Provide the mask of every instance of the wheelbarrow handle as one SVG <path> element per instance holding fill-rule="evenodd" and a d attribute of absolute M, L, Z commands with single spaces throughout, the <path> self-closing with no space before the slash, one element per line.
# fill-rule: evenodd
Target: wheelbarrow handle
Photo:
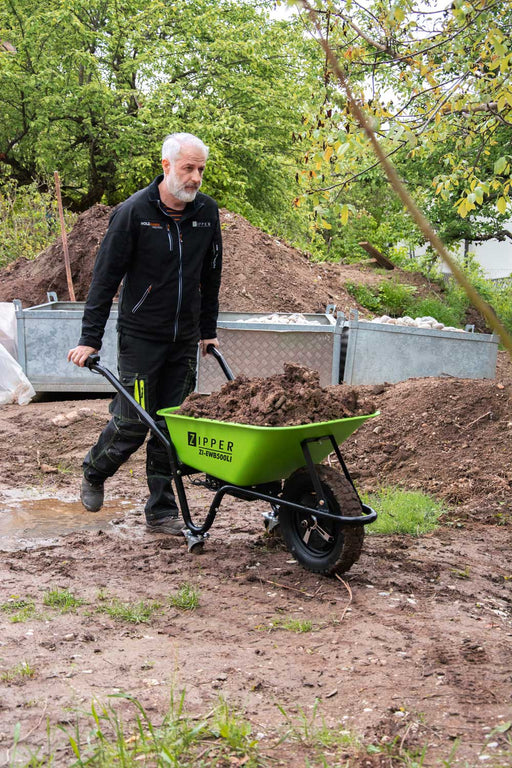
<path fill-rule="evenodd" d="M 170 444 L 167 436 L 162 431 L 154 419 L 148 413 L 123 386 L 111 371 L 100 364 L 100 356 L 97 354 L 91 354 L 83 364 L 92 372 L 101 375 L 108 380 L 125 401 L 129 403 L 136 412 L 141 420 L 164 445 L 168 450 Z"/>
<path fill-rule="evenodd" d="M 98 365 L 100 361 L 100 357 L 99 354 L 95 353 L 88 356 L 84 363 L 84 367 L 87 367 L 89 370 L 94 371 L 94 366 Z"/>
<path fill-rule="evenodd" d="M 226 377 L 229 381 L 233 381 L 235 377 L 225 359 L 218 349 L 212 344 L 207 345 L 207 352 L 216 358 L 222 370 Z"/>

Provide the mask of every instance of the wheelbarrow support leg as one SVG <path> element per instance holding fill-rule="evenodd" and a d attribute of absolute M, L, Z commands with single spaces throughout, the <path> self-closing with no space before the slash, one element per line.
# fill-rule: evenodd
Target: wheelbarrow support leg
<path fill-rule="evenodd" d="M 197 553 L 202 551 L 206 540 L 209 536 L 209 533 L 195 534 L 190 530 L 187 527 L 183 532 L 187 545 L 189 552 Z"/>

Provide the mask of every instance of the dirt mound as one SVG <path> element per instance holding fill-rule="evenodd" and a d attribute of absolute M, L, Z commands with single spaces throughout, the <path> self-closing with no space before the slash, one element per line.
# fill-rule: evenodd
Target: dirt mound
<path fill-rule="evenodd" d="M 68 300 L 69 296 L 65 271 L 64 256 L 61 237 L 56 242 L 41 253 L 35 260 L 19 259 L 0 272 L 0 301 L 21 300 L 25 307 L 38 305 L 47 301 L 47 292 L 56 292 L 59 300 Z M 68 247 L 73 285 L 77 300 L 85 300 L 89 287 L 96 253 L 107 228 L 111 208 L 104 205 L 96 205 L 79 216 L 72 230 L 67 236 Z"/>
<path fill-rule="evenodd" d="M 368 264 L 350 265 L 313 262 L 306 254 L 253 226 L 241 216 L 222 209 L 221 215 L 224 249 L 223 279 L 220 296 L 221 310 L 243 312 L 301 312 L 324 313 L 328 304 L 335 304 L 338 310 L 348 314 L 350 309 L 362 309 L 344 288 L 346 282 L 375 285 L 385 277 Z M 25 307 L 37 305 L 47 301 L 47 292 L 54 291 L 60 300 L 69 300 L 61 238 L 44 251 L 34 260 L 20 259 L 0 272 L 0 301 L 9 302 L 19 298 Z M 98 247 L 107 229 L 111 208 L 103 205 L 96 205 L 80 215 L 67 237 L 73 283 L 76 299 L 81 302 L 86 299 Z M 427 293 L 432 287 L 423 277 L 396 269 L 392 274 L 398 275 L 401 282 L 414 284 L 420 293 Z"/>
<path fill-rule="evenodd" d="M 359 392 L 357 388 L 343 385 L 321 388 L 318 373 L 304 366 L 289 363 L 284 365 L 284 373 L 264 378 L 249 378 L 241 376 L 223 386 L 220 391 L 206 396 L 196 393 L 191 394 L 181 406 L 180 413 L 197 418 L 203 418 L 263 426 L 290 426 L 308 423 L 319 422 L 372 413 L 375 409 L 373 402 Z"/>
<path fill-rule="evenodd" d="M 500 356 L 497 380 L 438 379 L 434 378 L 412 379 L 388 386 L 376 400 L 381 414 L 377 420 L 363 426 L 345 446 L 346 458 L 361 486 L 367 488 L 398 485 L 410 489 L 418 489 L 444 499 L 452 505 L 455 516 L 470 516 L 480 520 L 510 520 L 510 498 L 512 487 L 512 364 L 504 351 Z"/>

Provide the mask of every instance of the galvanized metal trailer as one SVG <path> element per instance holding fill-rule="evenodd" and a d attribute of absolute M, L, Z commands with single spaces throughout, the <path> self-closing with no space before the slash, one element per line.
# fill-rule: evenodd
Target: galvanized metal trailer
<path fill-rule="evenodd" d="M 303 313 L 304 322 L 289 324 L 291 313 L 274 313 L 275 322 L 263 322 L 269 317 L 263 313 L 220 312 L 218 324 L 218 335 L 223 351 L 237 371 L 250 377 L 271 375 L 281 372 L 285 361 L 302 364 L 319 372 L 321 385 L 344 383 L 355 385 L 393 383 L 409 378 L 436 376 L 451 376 L 463 378 L 495 378 L 498 344 L 498 336 L 471 332 L 465 333 L 381 324 L 360 320 L 357 311 L 351 311 L 347 318 L 330 304 L 324 314 Z M 61 302 L 50 292 L 48 303 L 23 309 L 20 301 L 15 301 L 16 310 L 19 363 L 36 392 L 112 392 L 114 387 L 104 379 L 91 383 L 86 371 L 67 362 L 67 353 L 79 339 L 84 302 Z M 222 375 L 213 360 L 198 355 L 197 392 L 206 393 L 219 389 L 223 382 Z M 106 326 L 101 356 L 107 367 L 117 369 L 117 304 L 114 303 Z"/>

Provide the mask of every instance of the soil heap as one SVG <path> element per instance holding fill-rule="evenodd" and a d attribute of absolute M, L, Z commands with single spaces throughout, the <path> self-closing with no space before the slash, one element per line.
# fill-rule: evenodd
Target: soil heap
<path fill-rule="evenodd" d="M 240 215 L 221 209 L 220 214 L 224 251 L 220 306 L 221 310 L 253 313 L 292 312 L 324 313 L 328 304 L 332 304 L 347 315 L 351 309 L 357 309 L 364 315 L 365 311 L 346 290 L 345 283 L 377 285 L 384 279 L 395 279 L 415 286 L 418 295 L 425 295 L 435 288 L 421 275 L 397 269 L 384 275 L 370 262 L 349 265 L 315 262 L 305 253 L 255 227 Z M 21 258 L 0 271 L 0 303 L 20 299 L 25 308 L 47 302 L 47 292 L 55 292 L 59 300 L 64 301 L 69 299 L 61 237 L 32 260 Z M 82 301 L 86 300 L 98 247 L 107 229 L 112 207 L 98 204 L 79 215 L 74 226 L 67 236 L 71 272 L 76 299 Z M 465 322 L 477 322 L 471 316 Z"/>
<path fill-rule="evenodd" d="M 242 375 L 224 385 L 220 391 L 207 395 L 192 393 L 182 404 L 179 413 L 193 417 L 264 426 L 290 426 L 316 422 L 322 422 L 375 412 L 374 403 L 356 388 L 344 385 L 321 387 L 318 372 L 297 364 L 287 363 L 284 367 L 284 373 L 264 378 L 248 378 Z"/>

